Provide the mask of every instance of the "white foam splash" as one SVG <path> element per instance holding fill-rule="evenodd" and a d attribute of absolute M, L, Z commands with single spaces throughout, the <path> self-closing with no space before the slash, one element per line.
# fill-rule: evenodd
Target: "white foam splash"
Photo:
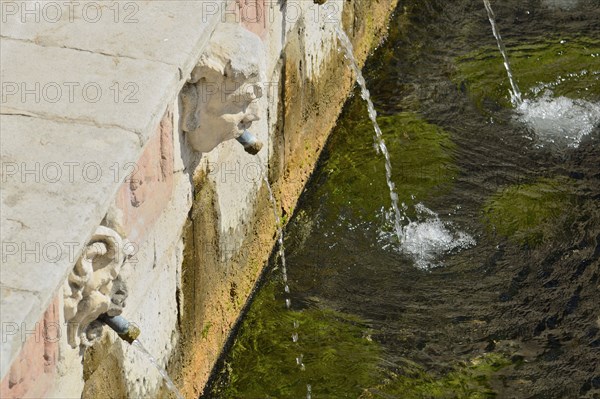
<path fill-rule="evenodd" d="M 597 80 L 600 79 L 600 71 L 595 70 L 591 71 L 584 69 L 578 72 L 573 72 L 567 73 L 563 75 L 559 75 L 554 81 L 548 82 L 538 83 L 535 87 L 530 88 L 530 92 L 535 96 L 548 90 L 554 90 L 559 86 L 574 80 L 577 80 L 589 76 L 596 77 Z M 598 56 L 597 54 L 590 54 L 593 59 Z M 567 40 L 561 40 L 560 43 L 563 44 L 567 42 Z M 587 87 L 585 90 L 589 90 Z"/>
<path fill-rule="evenodd" d="M 424 270 L 428 270 L 442 265 L 438 262 L 439 256 L 454 251 L 471 247 L 476 245 L 476 240 L 466 233 L 459 231 L 454 231 L 452 223 L 442 221 L 437 214 L 421 203 L 414 206 L 417 213 L 417 220 L 410 222 L 403 230 L 404 236 L 399 248 L 401 252 L 411 257 L 417 267 Z M 392 238 L 389 234 L 383 233 L 380 235 L 386 241 Z"/>
<path fill-rule="evenodd" d="M 532 100 L 527 98 L 517 109 L 517 119 L 531 128 L 541 141 L 540 146 L 549 143 L 563 144 L 574 148 L 578 147 L 583 137 L 591 133 L 594 128 L 600 124 L 600 105 L 579 99 L 573 100 L 563 96 L 554 98 L 551 91 L 546 90 L 541 97 Z"/>

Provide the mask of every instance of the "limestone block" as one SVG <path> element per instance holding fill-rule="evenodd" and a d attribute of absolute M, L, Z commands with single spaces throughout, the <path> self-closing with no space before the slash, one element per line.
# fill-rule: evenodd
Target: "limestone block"
<path fill-rule="evenodd" d="M 146 144 L 140 158 L 135 162 L 131 162 L 127 164 L 128 175 L 117 193 L 115 200 L 109 209 L 106 219 L 106 225 L 124 235 L 138 246 L 145 237 L 171 199 L 173 191 L 174 150 L 173 145 L 173 114 L 172 110 L 167 110 L 155 133 Z"/>
<path fill-rule="evenodd" d="M 139 339 L 147 350 L 152 354 L 161 366 L 166 367 L 178 338 L 177 325 L 178 318 L 176 293 L 177 285 L 177 270 L 180 264 L 179 254 L 182 246 L 181 240 L 171 239 L 169 250 L 157 252 L 156 266 L 144 272 L 139 281 L 132 279 L 136 283 L 131 286 L 131 299 L 125 311 L 127 319 L 139 326 L 141 332 Z M 127 356 L 124 362 L 122 370 L 129 382 L 128 387 L 129 393 L 126 397 L 139 398 L 162 397 L 153 393 L 162 385 L 162 381 L 156 370 L 146 357 L 142 356 L 138 350 L 130 349 L 122 343 L 118 344 L 127 351 Z M 141 264 L 146 256 L 141 253 L 139 259 Z M 148 253 L 152 257 L 152 248 L 146 248 Z M 127 274 L 132 270 L 128 267 Z"/>
<path fill-rule="evenodd" d="M 113 1 L 104 3 L 92 0 L 72 1 L 47 1 L 31 0 L 26 2 L 16 1 L 3 1 L 0 7 L 2 18 L 0 29 L 1 36 L 35 43 L 45 47 L 63 47 L 81 50 L 86 52 L 157 61 L 178 66 L 184 71 L 191 71 L 214 27 L 221 19 L 221 13 L 226 10 L 225 0 L 215 0 L 207 1 L 189 0 L 167 1 L 161 0 Z"/>
<path fill-rule="evenodd" d="M 123 282 L 116 280 L 127 255 L 127 243 L 113 230 L 103 226 L 99 226 L 82 255 L 76 263 L 64 286 L 64 314 L 67 325 L 68 342 L 74 348 L 80 345 L 91 346 L 101 335 L 98 330 L 101 324 L 93 322 L 102 314 L 110 311 L 110 315 L 117 315 L 121 313 L 127 293 Z"/>
<path fill-rule="evenodd" d="M 141 142 L 145 142 L 158 124 L 167 103 L 171 100 L 179 86 L 180 78 L 178 68 L 161 62 L 110 56 L 57 47 L 45 47 L 22 41 L 3 38 L 0 49 L 2 90 L 2 101 L 1 106 L 3 114 L 21 114 L 61 121 L 65 119 L 98 126 L 117 127 L 139 134 Z"/>
<path fill-rule="evenodd" d="M 256 100 L 262 97 L 265 83 L 266 55 L 263 43 L 259 37 L 238 25 L 226 23 L 218 26 L 207 47 L 180 94 L 182 108 L 181 113 L 181 126 L 183 131 L 187 133 L 187 141 L 196 152 L 208 152 L 224 141 L 238 137 L 256 121 L 260 119 L 260 111 Z"/>
<path fill-rule="evenodd" d="M 262 38 L 266 38 L 268 25 L 269 25 L 269 18 L 272 17 L 272 13 L 268 9 L 271 3 L 266 4 L 265 0 L 247 0 L 239 3 L 240 15 L 239 19 L 245 28 L 258 35 Z"/>
<path fill-rule="evenodd" d="M 2 250 L 2 283 L 0 301 L 2 325 L 32 325 L 39 321 L 67 277 L 108 208 L 110 200 L 125 177 L 125 162 L 137 159 L 141 151 L 137 135 L 117 128 L 104 128 L 71 122 L 63 122 L 19 115 L 0 115 L 0 146 L 1 166 L 0 215 Z M 0 377 L 6 376 L 23 343 L 19 334 L 5 335 L 1 344 Z"/>
<path fill-rule="evenodd" d="M 22 326 L 21 339 L 27 338 L 22 349 L 12 365 L 9 372 L 2 380 L 0 387 L 0 397 L 4 399 L 43 397 L 52 387 L 57 370 L 58 352 L 58 343 L 61 332 L 58 314 L 58 298 L 56 298 L 38 322 L 30 326 Z"/>

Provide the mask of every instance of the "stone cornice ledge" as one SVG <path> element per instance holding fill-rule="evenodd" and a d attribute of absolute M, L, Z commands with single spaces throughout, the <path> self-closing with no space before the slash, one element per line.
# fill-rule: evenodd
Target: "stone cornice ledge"
<path fill-rule="evenodd" d="M 0 380 L 7 374 L 14 359 L 64 282 L 108 208 L 116 192 L 138 159 L 147 140 L 155 131 L 168 104 L 173 103 L 199 57 L 220 17 L 226 0 L 204 1 L 193 0 L 163 1 L 112 2 L 112 7 L 102 7 L 100 17 L 88 8 L 83 14 L 83 7 L 99 2 L 52 3 L 65 6 L 59 20 L 55 9 L 44 13 L 44 2 L 28 2 L 29 15 L 18 9 L 24 2 L 11 2 L 17 9 L 3 9 L 0 44 L 2 99 L 0 111 L 1 197 L 0 231 L 2 249 L 0 318 L 2 329 Z"/>

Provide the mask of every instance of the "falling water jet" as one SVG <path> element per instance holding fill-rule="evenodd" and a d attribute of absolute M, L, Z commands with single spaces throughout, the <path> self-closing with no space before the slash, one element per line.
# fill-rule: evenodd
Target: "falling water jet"
<path fill-rule="evenodd" d="M 290 294 L 290 289 L 288 283 L 287 268 L 285 254 L 284 241 L 283 224 L 277 210 L 278 209 L 276 200 L 265 169 L 261 167 L 262 178 L 268 190 L 269 197 L 272 207 L 277 229 L 277 234 L 278 256 L 281 261 L 282 271 L 282 277 L 284 284 L 284 292 L 288 295 Z M 293 343 L 297 343 L 299 339 L 298 329 L 300 324 L 294 319 L 293 324 L 294 331 L 291 337 Z M 303 354 L 300 354 L 295 360 L 301 371 L 305 371 L 305 366 L 303 362 Z M 311 399 L 311 385 L 308 383 L 306 399 Z M 291 308 L 291 300 L 288 296 L 285 301 L 285 305 L 288 310 Z"/>
<path fill-rule="evenodd" d="M 164 380 L 167 387 L 178 399 L 185 399 L 179 391 L 165 369 L 161 367 L 157 361 L 145 348 L 137 338 L 141 332 L 137 326 L 121 316 L 110 316 L 107 314 L 103 314 L 98 319 L 116 332 L 120 338 L 127 342 L 140 351 L 155 367 Z"/>
<path fill-rule="evenodd" d="M 374 127 L 375 133 L 374 140 L 377 148 L 383 153 L 385 160 L 386 179 L 390 194 L 394 216 L 394 227 L 397 238 L 400 243 L 403 241 L 404 235 L 401 223 L 407 218 L 400 211 L 398 196 L 395 190 L 395 185 L 392 179 L 392 169 L 390 156 L 384 140 L 382 132 L 376 118 L 377 114 L 373 103 L 370 97 L 370 93 L 366 86 L 365 80 L 354 56 L 354 52 L 352 44 L 349 38 L 338 23 L 334 24 L 337 36 L 345 52 L 345 58 L 350 62 L 350 66 L 357 78 L 357 81 L 361 89 L 361 97 L 367 102 L 368 114 L 370 119 Z M 328 17 L 332 20 L 332 15 Z"/>
<path fill-rule="evenodd" d="M 543 142 L 564 144 L 570 147 L 577 148 L 582 138 L 591 133 L 600 120 L 600 107 L 596 104 L 581 100 L 574 100 L 564 97 L 552 98 L 552 93 L 549 89 L 539 98 L 522 100 L 521 93 L 515 80 L 511 69 L 507 53 L 495 21 L 495 16 L 489 0 L 483 0 L 493 32 L 504 61 L 504 65 L 512 88 L 509 92 L 511 96 L 511 101 L 517 110 L 517 119 L 532 129 Z M 543 147 L 542 143 L 537 146 Z"/>
<path fill-rule="evenodd" d="M 493 34 L 497 42 L 498 47 L 502 55 L 504 62 L 504 66 L 507 72 L 508 77 L 512 88 L 509 92 L 511 97 L 511 101 L 514 106 L 518 108 L 522 103 L 521 93 L 515 80 L 511 69 L 506 49 L 503 42 L 497 26 L 495 20 L 495 15 L 490 3 L 489 0 L 483 0 L 488 16 L 488 18 L 492 27 Z"/>
<path fill-rule="evenodd" d="M 281 219 L 277 210 L 277 205 L 272 188 L 268 179 L 267 173 L 263 169 L 262 173 L 265 184 L 268 190 L 269 197 L 272 207 L 275 220 L 277 227 L 277 240 L 278 250 L 277 255 L 281 261 L 282 271 L 282 278 L 285 286 L 284 290 L 286 294 L 290 294 L 290 290 L 288 284 L 287 267 L 286 263 L 284 243 L 283 234 L 283 228 Z M 285 301 L 286 305 L 286 309 L 290 309 L 291 304 L 291 300 L 287 297 Z"/>
<path fill-rule="evenodd" d="M 361 88 L 361 96 L 367 102 L 368 113 L 376 134 L 374 138 L 376 146 L 383 154 L 385 159 L 386 178 L 392 202 L 394 221 L 395 235 L 403 252 L 408 254 L 415 258 L 416 266 L 423 269 L 431 268 L 433 255 L 442 251 L 447 251 L 457 248 L 465 248 L 474 244 L 474 240 L 469 236 L 463 233 L 456 235 L 451 234 L 445 224 L 439 220 L 438 215 L 421 204 L 414 207 L 418 216 L 426 212 L 430 218 L 434 215 L 435 219 L 426 222 L 412 221 L 401 210 L 392 177 L 392 169 L 390 156 L 382 136 L 382 132 L 376 119 L 377 114 L 367 88 L 365 80 L 353 54 L 353 47 L 350 40 L 339 24 L 334 24 L 335 30 L 345 52 L 345 58 L 350 61 L 350 66 L 357 77 L 357 81 Z M 422 249 L 424 244 L 431 251 L 424 257 L 421 250 L 415 251 L 415 243 Z M 403 203 L 402 210 L 406 209 Z M 405 227 L 401 225 L 406 221 Z"/>
<path fill-rule="evenodd" d="M 155 367 L 164 380 L 167 387 L 171 392 L 173 392 L 177 399 L 184 399 L 183 395 L 179 391 L 172 380 L 169 376 L 165 369 L 161 367 L 157 360 L 147 351 L 140 341 L 136 339 L 130 344 L 141 352 Z"/>

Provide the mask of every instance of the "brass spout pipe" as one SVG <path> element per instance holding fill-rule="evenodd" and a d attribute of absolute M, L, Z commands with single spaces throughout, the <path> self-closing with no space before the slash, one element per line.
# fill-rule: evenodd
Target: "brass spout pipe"
<path fill-rule="evenodd" d="M 139 328 L 125 318 L 121 316 L 109 316 L 106 314 L 102 314 L 98 319 L 116 332 L 120 338 L 124 340 L 130 344 L 137 339 L 141 332 Z"/>
<path fill-rule="evenodd" d="M 237 137 L 237 141 L 242 144 L 246 152 L 252 155 L 256 155 L 260 150 L 263 147 L 263 143 L 259 140 L 246 129 L 241 136 Z"/>

